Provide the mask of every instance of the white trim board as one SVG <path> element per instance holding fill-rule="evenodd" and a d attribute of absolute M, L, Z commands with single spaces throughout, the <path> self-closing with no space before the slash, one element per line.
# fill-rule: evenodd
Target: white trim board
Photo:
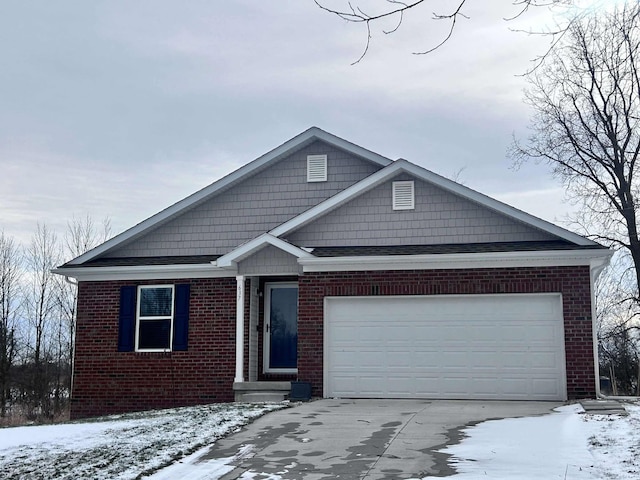
<path fill-rule="evenodd" d="M 506 252 L 443 254 L 368 256 L 328 257 L 316 257 L 294 246 L 286 244 L 305 254 L 298 257 L 298 263 L 302 266 L 303 272 L 379 271 L 396 270 L 428 270 L 451 269 L 494 268 L 539 267 L 587 265 L 598 274 L 609 261 L 613 252 L 607 249 Z M 165 279 L 234 277 L 237 273 L 237 264 L 230 260 L 224 267 L 216 265 L 212 262 L 207 264 L 180 265 L 128 266 L 62 268 L 53 270 L 54 273 L 84 281 Z M 247 256 L 251 255 L 249 244 L 245 244 Z M 276 239 L 276 248 L 282 240 Z M 264 244 L 273 245 L 270 241 Z M 264 246 L 262 243 L 258 250 Z"/>
<path fill-rule="evenodd" d="M 60 268 L 52 270 L 52 272 L 70 278 L 74 278 L 79 281 L 135 280 L 145 280 L 162 279 L 171 280 L 175 279 L 206 278 L 235 277 L 236 273 L 235 270 L 223 269 L 214 266 L 210 263 L 205 264 L 196 264 L 188 265 L 180 264 L 174 265 L 128 266 Z"/>
<path fill-rule="evenodd" d="M 523 252 L 500 252 L 478 253 L 371 256 L 329 257 L 318 257 L 299 259 L 304 272 L 374 271 L 401 270 L 427 270 L 450 269 L 538 267 L 586 265 L 595 268 L 608 263 L 613 252 L 605 249 L 596 250 L 570 250 Z"/>

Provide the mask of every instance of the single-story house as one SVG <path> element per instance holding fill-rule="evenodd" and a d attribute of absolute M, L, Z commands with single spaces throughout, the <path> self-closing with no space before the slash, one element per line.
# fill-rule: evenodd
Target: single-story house
<path fill-rule="evenodd" d="M 288 390 L 292 381 L 309 383 L 316 397 L 550 400 L 554 401 L 595 396 L 597 372 L 594 349 L 593 296 L 595 278 L 611 257 L 609 250 L 590 240 L 500 202 L 403 159 L 394 161 L 314 127 L 300 134 L 239 169 L 55 270 L 78 281 L 78 305 L 71 413 L 73 418 L 147 409 L 258 398 L 271 392 Z"/>

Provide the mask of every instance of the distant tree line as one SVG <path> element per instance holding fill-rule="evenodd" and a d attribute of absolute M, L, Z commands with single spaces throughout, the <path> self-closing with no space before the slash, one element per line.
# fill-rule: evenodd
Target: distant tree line
<path fill-rule="evenodd" d="M 52 269 L 100 244 L 110 237 L 110 221 L 106 219 L 98 225 L 89 216 L 82 218 L 74 218 L 68 222 L 67 229 L 61 237 L 45 224 L 38 224 L 30 242 L 26 245 L 21 245 L 12 237 L 0 230 L 0 424 L 12 421 L 51 421 L 67 411 L 70 396 L 75 329 L 77 294 L 76 286 L 63 277 L 53 274 Z"/>

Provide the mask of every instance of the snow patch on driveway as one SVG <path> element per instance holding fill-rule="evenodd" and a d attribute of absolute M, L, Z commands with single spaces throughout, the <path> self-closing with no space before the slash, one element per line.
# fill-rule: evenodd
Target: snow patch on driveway
<path fill-rule="evenodd" d="M 627 405 L 628 416 L 586 414 L 580 405 L 570 405 L 555 409 L 554 413 L 537 417 L 516 418 L 488 421 L 463 430 L 465 437 L 460 443 L 446 448 L 440 451 L 452 455 L 451 464 L 458 473 L 451 478 L 455 480 L 466 480 L 482 478 L 498 478 L 502 480 L 533 480 L 546 479 L 589 480 L 600 479 L 623 480 L 640 478 L 640 405 Z M 423 480 L 436 480 L 436 477 L 423 477 Z"/>

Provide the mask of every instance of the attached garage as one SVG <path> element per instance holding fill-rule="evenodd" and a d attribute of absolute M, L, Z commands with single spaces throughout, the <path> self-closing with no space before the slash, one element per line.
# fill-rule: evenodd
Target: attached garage
<path fill-rule="evenodd" d="M 521 400 L 565 400 L 567 396 L 562 299 L 561 294 L 505 294 L 499 295 L 386 296 L 372 297 L 326 297 L 324 307 L 324 397 L 373 398 L 496 399 Z"/>

